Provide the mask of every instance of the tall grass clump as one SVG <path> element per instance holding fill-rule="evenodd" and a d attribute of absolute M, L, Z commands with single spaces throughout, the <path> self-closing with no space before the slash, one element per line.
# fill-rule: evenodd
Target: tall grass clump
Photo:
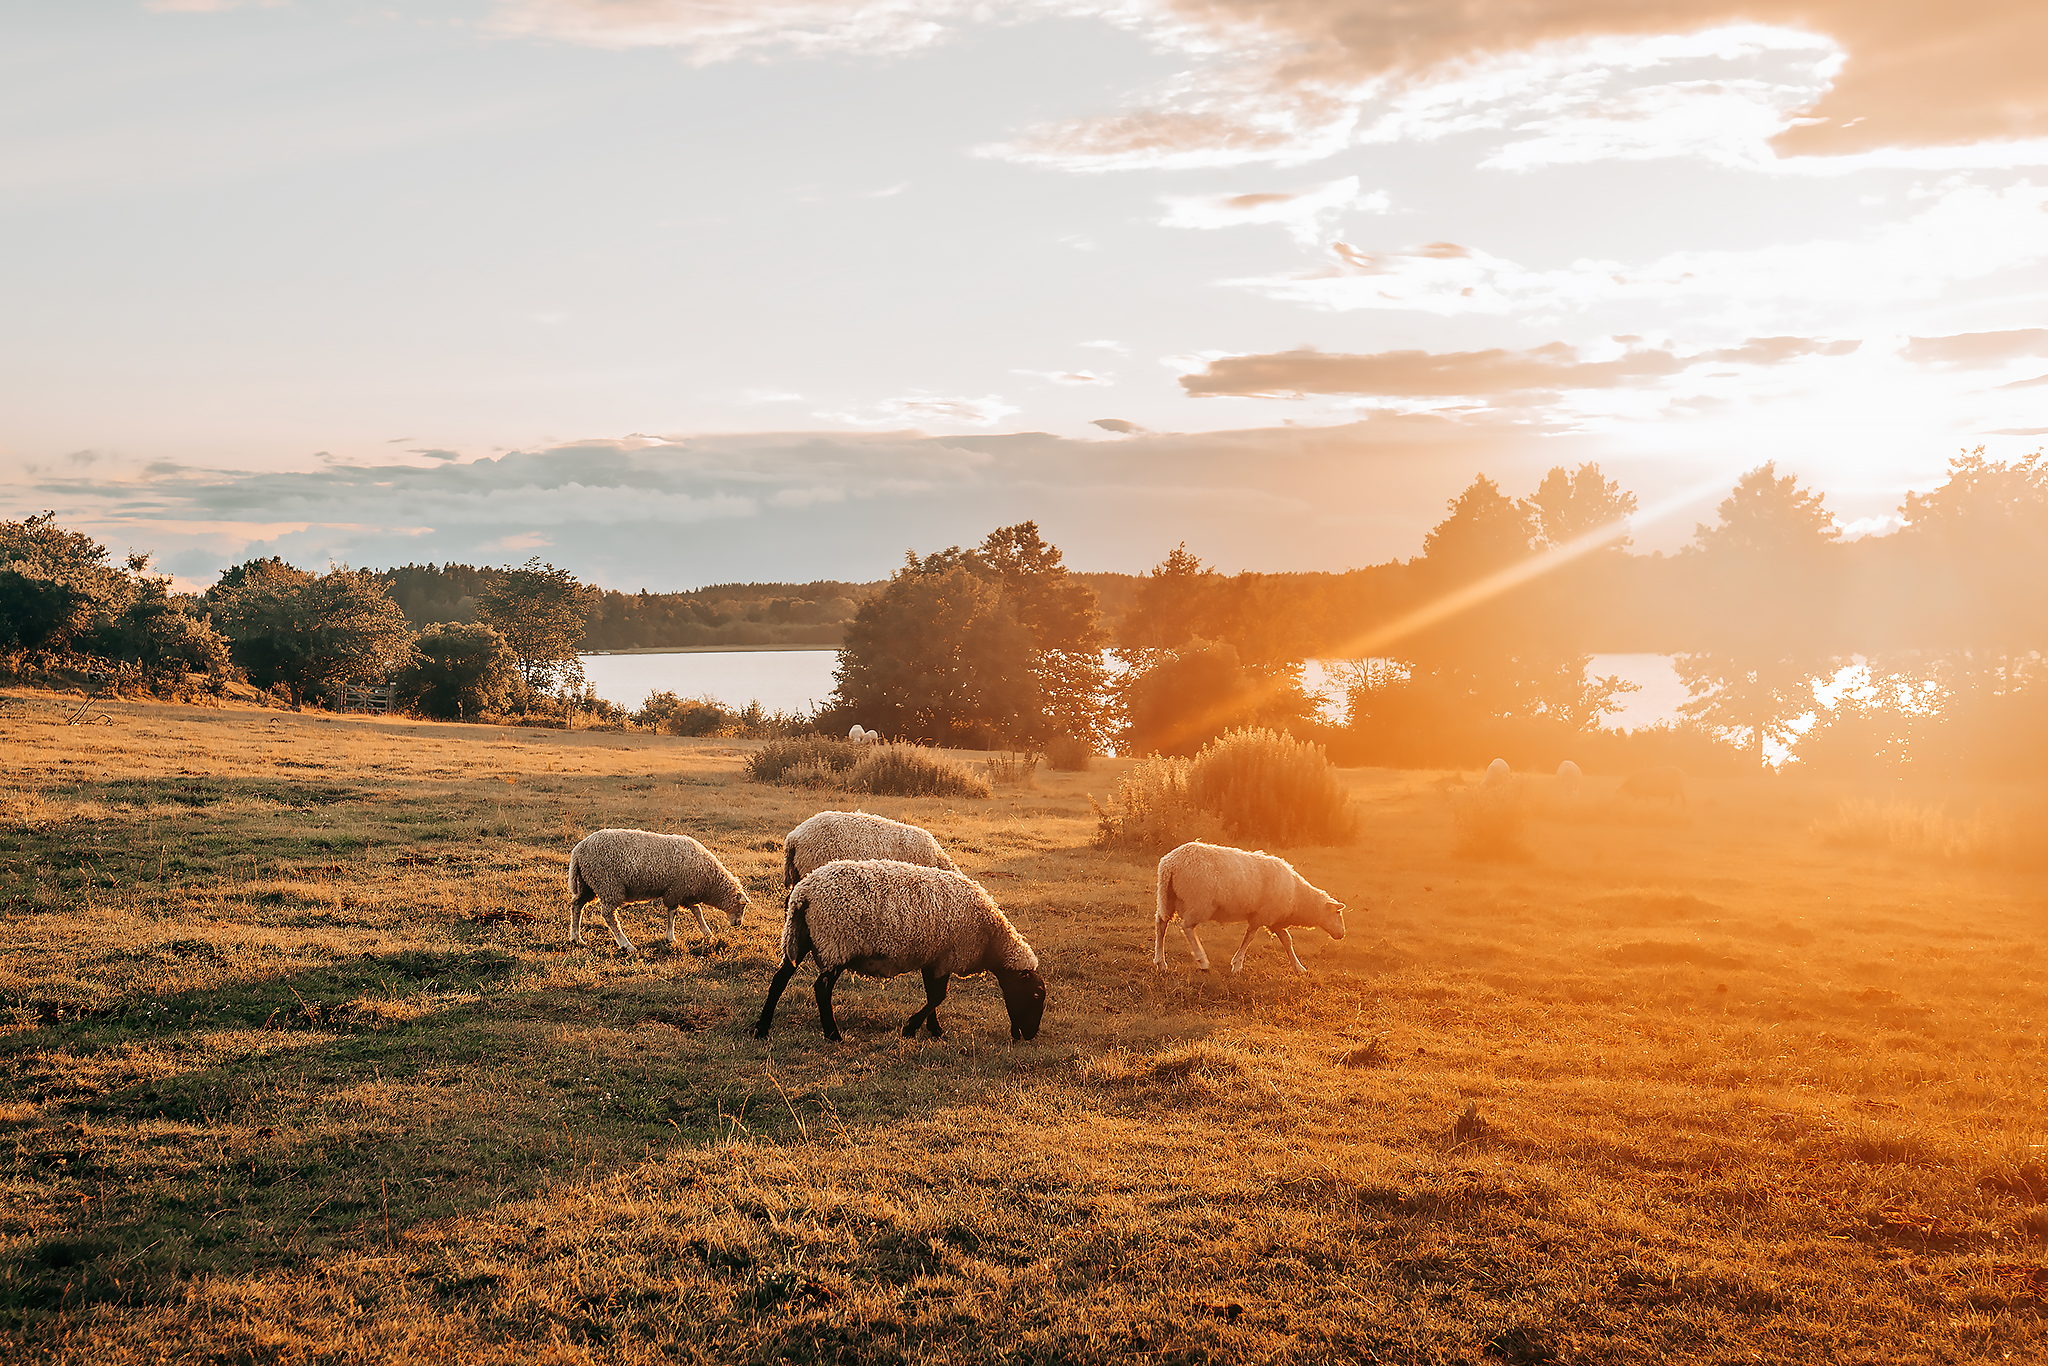
<path fill-rule="evenodd" d="M 1884 802 L 1868 799 L 1843 800 L 1833 818 L 1815 823 L 1811 832 L 1819 842 L 1838 848 L 1878 850 L 1909 858 L 1966 865 L 2032 867 L 2041 865 L 2048 852 L 2042 846 L 2039 820 L 2014 821 L 1987 810 L 1967 819 L 1950 815 L 1938 807 L 1920 806 L 1901 801 Z"/>
<path fill-rule="evenodd" d="M 1086 740 L 1064 735 L 1055 737 L 1046 745 L 1045 756 L 1048 767 L 1054 771 L 1067 772 L 1088 772 L 1097 756 L 1094 746 Z"/>
<path fill-rule="evenodd" d="M 790 787 L 836 787 L 850 792 L 902 796 L 947 796 L 985 798 L 992 794 L 986 779 L 923 747 L 902 743 L 859 745 L 833 737 L 814 735 L 774 739 L 746 760 L 747 775 L 755 781 Z"/>
<path fill-rule="evenodd" d="M 1287 846 L 1343 844 L 1357 837 L 1357 819 L 1322 747 L 1272 730 L 1246 728 L 1230 731 L 1209 742 L 1190 763 L 1186 788 L 1195 806 L 1220 818 L 1233 836 Z"/>
<path fill-rule="evenodd" d="M 1525 838 L 1528 806 L 1524 784 L 1518 779 L 1504 783 L 1450 792 L 1449 797 L 1455 837 L 1454 852 L 1462 857 L 1484 860 L 1519 861 L 1533 857 Z"/>
<path fill-rule="evenodd" d="M 1030 752 L 999 752 L 992 755 L 980 765 L 991 785 L 1031 787 L 1040 756 Z"/>
<path fill-rule="evenodd" d="M 1193 761 L 1182 757 L 1153 755 L 1122 776 L 1107 808 L 1089 798 L 1098 821 L 1097 847 L 1164 851 L 1194 839 L 1219 839 L 1227 833 L 1219 817 L 1196 807 L 1189 789 L 1189 774 Z"/>

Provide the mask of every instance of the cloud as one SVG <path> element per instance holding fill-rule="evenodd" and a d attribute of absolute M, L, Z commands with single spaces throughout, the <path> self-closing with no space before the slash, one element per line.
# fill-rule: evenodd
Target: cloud
<path fill-rule="evenodd" d="M 1998 386 L 2003 389 L 2015 389 L 2048 386 L 2048 374 L 2039 377 Z"/>
<path fill-rule="evenodd" d="M 1013 373 L 1031 376 L 1057 384 L 1072 386 L 1085 386 L 1094 385 L 1107 386 L 1114 385 L 1116 381 L 1114 375 L 1105 375 L 1089 370 L 1051 371 L 1018 370 Z"/>
<path fill-rule="evenodd" d="M 1123 419 L 1113 418 L 1093 419 L 1091 425 L 1116 434 L 1124 435 L 1144 433 L 1147 429 Z"/>
<path fill-rule="evenodd" d="M 1263 295 L 1329 310 L 1408 310 L 1442 315 L 1560 313 L 1611 302 L 1697 300 L 1760 319 L 1820 303 L 1866 306 L 1939 296 L 1954 284 L 2048 259 L 2048 188 L 2023 182 L 1998 190 L 1968 184 L 1945 191 L 1916 217 L 1875 227 L 1858 238 L 1781 243 L 1745 251 L 1683 251 L 1641 264 L 1583 259 L 1562 267 L 1539 269 L 1458 244 L 1442 242 L 1394 251 L 1369 252 L 1340 241 L 1332 245 L 1330 262 L 1308 273 L 1227 281 Z"/>
<path fill-rule="evenodd" d="M 1929 337 L 1909 337 L 1901 352 L 1902 357 L 1909 362 L 1941 368 L 1988 368 L 2013 359 L 2048 356 L 2048 329 L 2037 328 Z"/>
<path fill-rule="evenodd" d="M 1530 392 L 1610 388 L 1668 377 L 1705 363 L 1771 365 L 1810 355 L 1837 356 L 1852 353 L 1861 343 L 1782 337 L 1753 339 L 1740 346 L 1681 356 L 1666 348 L 1629 347 L 1606 359 L 1584 359 L 1576 347 L 1560 342 L 1522 351 L 1500 349 L 1446 353 L 1406 350 L 1369 354 L 1335 354 L 1306 349 L 1272 354 L 1215 358 L 1201 373 L 1182 376 L 1180 382 L 1188 395 L 1296 398 L 1309 394 L 1403 397 L 1499 396 Z"/>
<path fill-rule="evenodd" d="M 875 404 L 873 417 L 852 413 L 818 413 L 819 417 L 860 426 L 964 426 L 986 428 L 1021 410 L 997 395 L 987 395 L 977 398 L 915 393 L 885 400 Z"/>
<path fill-rule="evenodd" d="M 1313 246 L 1321 241 L 1326 223 L 1354 210 L 1385 214 L 1391 205 L 1384 191 L 1362 196 L 1356 175 L 1301 191 L 1166 197 L 1168 212 L 1161 222 L 1166 227 L 1208 230 L 1252 224 L 1282 225 L 1301 245 Z"/>
<path fill-rule="evenodd" d="M 435 448 L 410 449 L 407 453 L 433 459 L 447 461 L 455 461 L 461 458 L 458 452 Z"/>
<path fill-rule="evenodd" d="M 704 64 L 758 55 L 822 56 L 836 53 L 897 54 L 930 46 L 947 34 L 949 22 L 972 7 L 945 0 L 695 0 L 507 0 L 500 7 L 493 26 L 500 32 L 613 49 L 664 47 L 680 49 L 693 63 Z"/>

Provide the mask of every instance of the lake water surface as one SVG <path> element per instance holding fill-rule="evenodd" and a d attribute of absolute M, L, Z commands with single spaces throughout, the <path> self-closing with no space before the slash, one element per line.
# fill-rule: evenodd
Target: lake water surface
<path fill-rule="evenodd" d="M 666 690 L 684 697 L 708 697 L 734 709 L 756 699 L 769 711 L 808 712 L 832 695 L 837 654 L 833 649 L 726 651 L 593 655 L 582 657 L 585 674 L 602 698 L 637 710 L 651 691 Z M 1624 710 L 1609 719 L 1607 725 L 1631 728 L 1677 719 L 1677 707 L 1687 696 L 1667 656 L 1652 654 L 1593 655 L 1588 671 L 1597 676 L 1616 674 L 1640 688 L 1623 696 Z M 1321 661 L 1310 661 L 1303 679 L 1309 690 L 1326 692 L 1325 717 L 1341 721 L 1343 698 L 1330 683 Z"/>

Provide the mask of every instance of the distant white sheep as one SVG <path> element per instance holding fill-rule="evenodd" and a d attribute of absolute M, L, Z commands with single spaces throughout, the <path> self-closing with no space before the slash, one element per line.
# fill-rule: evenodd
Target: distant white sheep
<path fill-rule="evenodd" d="M 668 943 L 677 943 L 677 909 L 689 905 L 707 939 L 713 932 L 702 908 L 708 904 L 726 912 L 733 927 L 739 926 L 750 900 L 740 882 L 700 843 L 689 836 L 623 829 L 604 829 L 583 838 L 570 852 L 569 890 L 572 898 L 570 943 L 581 944 L 583 909 L 592 899 L 598 900 L 603 918 L 615 936 L 617 946 L 632 953 L 634 946 L 621 929 L 616 912 L 622 904 L 659 900 L 668 909 Z"/>
<path fill-rule="evenodd" d="M 1489 766 L 1485 776 L 1480 785 L 1484 790 L 1504 785 L 1509 781 L 1511 774 L 1510 767 L 1504 759 L 1496 758 Z"/>
<path fill-rule="evenodd" d="M 1582 774 L 1580 767 L 1573 761 L 1568 759 L 1561 762 L 1556 772 L 1556 784 L 1558 792 L 1564 797 L 1573 798 L 1578 796 L 1581 788 Z"/>
<path fill-rule="evenodd" d="M 882 738 L 879 732 L 865 729 L 860 724 L 854 724 L 848 734 L 848 738 L 851 743 L 858 744 L 867 744 L 880 743 Z"/>
<path fill-rule="evenodd" d="M 956 872 L 890 860 L 836 860 L 805 876 L 790 893 L 781 943 L 781 963 L 773 978 L 755 1031 L 757 1039 L 767 1037 L 779 997 L 804 956 L 814 957 L 820 972 L 814 990 L 825 1037 L 840 1040 L 830 997 L 842 970 L 880 979 L 920 970 L 926 990 L 926 1003 L 902 1028 L 903 1037 L 913 1037 L 922 1024 L 934 1039 L 943 1035 L 936 1016 L 951 977 L 993 973 L 1003 993 L 1015 1041 L 1035 1038 L 1042 1021 L 1046 990 L 1035 951 L 1013 927 L 984 888 Z"/>
<path fill-rule="evenodd" d="M 1280 940 L 1297 972 L 1306 973 L 1287 931 L 1295 927 L 1319 927 L 1336 940 L 1344 938 L 1343 904 L 1304 880 L 1286 860 L 1264 853 L 1193 842 L 1185 843 L 1159 860 L 1153 966 L 1163 970 L 1167 965 L 1164 947 L 1167 924 L 1177 916 L 1196 965 L 1206 971 L 1210 963 L 1195 931 L 1206 922 L 1246 922 L 1245 937 L 1231 962 L 1231 973 L 1241 972 L 1252 937 L 1263 927 Z"/>
<path fill-rule="evenodd" d="M 828 811 L 814 814 L 789 832 L 784 841 L 784 886 L 793 888 L 801 878 L 832 861 L 842 859 L 888 859 L 958 872 L 957 867 L 929 832 L 920 827 L 859 811 Z"/>

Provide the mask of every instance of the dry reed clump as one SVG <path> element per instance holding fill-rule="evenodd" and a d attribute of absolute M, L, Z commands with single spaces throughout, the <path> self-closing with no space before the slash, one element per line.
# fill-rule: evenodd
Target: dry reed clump
<path fill-rule="evenodd" d="M 856 745 L 848 741 L 822 736 L 804 736 L 773 740 L 746 760 L 746 772 L 752 780 L 787 787 L 812 788 L 827 787 L 876 795 L 915 796 L 989 797 L 992 790 L 984 778 L 925 748 L 911 744 Z"/>
<path fill-rule="evenodd" d="M 1879 850 L 1911 858 L 1975 866 L 2039 867 L 2048 860 L 2048 848 L 2043 847 L 2039 820 L 2023 821 L 1987 809 L 1968 819 L 1951 816 L 1939 807 L 1921 806 L 1902 801 L 1881 802 L 1870 798 L 1843 801 L 1833 818 L 1813 824 L 1812 833 L 1821 843 L 1840 848 Z"/>
<path fill-rule="evenodd" d="M 1098 846 L 1165 850 L 1194 839 L 1258 840 L 1280 845 L 1347 843 L 1357 835 L 1356 817 L 1321 747 L 1267 730 L 1244 729 L 1230 732 L 1209 743 L 1193 760 L 1154 755 L 1121 781 L 1111 807 L 1096 806 Z"/>
<path fill-rule="evenodd" d="M 1245 728 L 1225 733 L 1205 746 L 1191 763 L 1187 787 L 1195 805 L 1220 817 L 1235 837 L 1270 841 L 1284 846 L 1344 844 L 1357 837 L 1357 820 L 1321 746 L 1270 730 Z"/>
<path fill-rule="evenodd" d="M 1162 851 L 1192 840 L 1220 840 L 1227 835 L 1221 818 L 1197 808 L 1188 789 L 1188 776 L 1192 761 L 1184 758 L 1154 755 L 1123 776 L 1107 808 L 1089 797 L 1098 825 L 1096 847 Z"/>
<path fill-rule="evenodd" d="M 1046 746 L 1045 755 L 1048 768 L 1060 772 L 1086 772 L 1091 769 L 1094 761 L 1098 756 L 1094 746 L 1085 740 L 1070 736 L 1055 736 Z"/>
<path fill-rule="evenodd" d="M 1528 810 L 1525 786 L 1518 778 L 1506 783 L 1448 792 L 1455 835 L 1454 853 L 1466 858 L 1495 861 L 1521 861 L 1533 857 L 1525 838 Z"/>
<path fill-rule="evenodd" d="M 1031 787 L 1040 756 L 1027 752 L 991 754 L 981 765 L 984 774 L 990 783 L 998 786 Z"/>

